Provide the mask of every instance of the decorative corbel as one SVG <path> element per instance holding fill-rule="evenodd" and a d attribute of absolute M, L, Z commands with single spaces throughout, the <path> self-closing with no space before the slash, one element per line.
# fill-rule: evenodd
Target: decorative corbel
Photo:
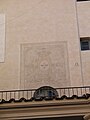
<path fill-rule="evenodd" d="M 85 119 L 83 120 L 90 120 L 90 114 L 86 114 L 83 118 Z"/>

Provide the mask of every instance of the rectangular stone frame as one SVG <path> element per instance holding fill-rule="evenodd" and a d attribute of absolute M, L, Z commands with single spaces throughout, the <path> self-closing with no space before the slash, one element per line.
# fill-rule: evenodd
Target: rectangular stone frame
<path fill-rule="evenodd" d="M 4 62 L 5 50 L 5 14 L 0 14 L 0 62 Z"/>
<path fill-rule="evenodd" d="M 69 74 L 68 59 L 67 46 L 67 42 L 62 42 L 62 41 L 60 42 L 55 42 L 37 43 L 33 43 L 21 44 L 21 78 L 20 83 L 21 89 L 27 89 L 38 88 L 42 86 L 50 86 L 55 88 L 58 87 L 65 87 L 70 86 Z"/>

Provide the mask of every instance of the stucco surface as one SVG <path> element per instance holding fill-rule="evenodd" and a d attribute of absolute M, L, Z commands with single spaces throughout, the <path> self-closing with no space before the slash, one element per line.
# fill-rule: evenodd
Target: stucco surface
<path fill-rule="evenodd" d="M 20 58 L 21 51 L 21 44 L 25 44 L 25 43 L 29 44 L 34 43 L 40 43 L 58 41 L 58 42 L 63 41 L 67 42 L 67 46 L 68 62 L 69 70 L 68 68 L 69 76 L 70 86 L 82 86 L 81 61 L 80 63 L 80 45 L 78 31 L 77 23 L 76 6 L 76 1 L 74 0 L 24 0 L 0 0 L 0 13 L 4 13 L 6 16 L 6 27 L 5 31 L 6 33 L 5 39 L 6 38 L 5 52 L 6 50 L 5 57 L 5 61 L 4 63 L 0 63 L 0 82 L 3 84 L 0 84 L 0 89 L 19 89 L 20 87 L 20 75 L 21 69 L 20 71 L 21 57 Z M 61 85 L 58 87 L 62 87 Z"/>
<path fill-rule="evenodd" d="M 80 37 L 90 37 L 90 1 L 85 1 L 87 2 L 80 2 L 79 4 L 79 1 L 77 5 L 78 15 L 78 23 L 79 27 L 78 25 L 79 29 L 79 33 Z M 82 76 L 85 87 L 86 86 L 90 85 L 90 50 L 86 50 L 88 51 L 81 51 L 81 61 L 82 67 L 81 65 L 82 69 Z"/>

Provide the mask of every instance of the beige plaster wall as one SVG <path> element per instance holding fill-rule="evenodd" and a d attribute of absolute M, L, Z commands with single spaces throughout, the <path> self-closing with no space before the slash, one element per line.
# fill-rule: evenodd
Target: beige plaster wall
<path fill-rule="evenodd" d="M 19 89 L 20 87 L 20 45 L 26 43 L 34 43 L 60 41 L 66 41 L 67 43 L 68 62 L 69 70 L 69 78 L 71 86 L 81 86 L 82 84 L 81 66 L 80 59 L 80 47 L 77 24 L 76 9 L 76 1 L 74 0 L 0 0 L 0 13 L 5 13 L 6 17 L 6 42 L 5 47 L 6 45 L 5 61 L 4 63 L 0 63 L 0 80 L 1 84 L 0 85 L 0 89 Z M 57 85 L 57 87 L 62 87 L 59 85 Z"/>
<path fill-rule="evenodd" d="M 79 31 L 80 37 L 88 37 L 86 36 L 90 37 L 90 1 L 86 1 L 82 2 L 77 2 L 77 11 L 78 19 Z"/>
<path fill-rule="evenodd" d="M 78 16 L 79 30 L 80 37 L 90 37 L 90 1 L 85 1 L 87 2 L 78 2 L 77 5 Z M 83 78 L 84 84 L 85 86 L 88 85 L 86 86 L 90 85 L 90 50 L 86 51 L 81 51 L 81 58 L 82 68 Z"/>
<path fill-rule="evenodd" d="M 4 62 L 4 57 L 5 59 L 4 55 L 5 53 L 5 14 L 0 14 L 0 62 Z"/>

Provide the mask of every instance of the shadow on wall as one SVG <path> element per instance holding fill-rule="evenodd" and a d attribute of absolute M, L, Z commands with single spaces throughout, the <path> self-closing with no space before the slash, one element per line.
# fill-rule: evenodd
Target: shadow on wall
<path fill-rule="evenodd" d="M 84 116 L 73 116 L 71 117 L 64 117 L 56 118 L 58 117 L 54 118 L 43 118 L 33 119 L 36 120 L 84 120 L 83 117 Z"/>

